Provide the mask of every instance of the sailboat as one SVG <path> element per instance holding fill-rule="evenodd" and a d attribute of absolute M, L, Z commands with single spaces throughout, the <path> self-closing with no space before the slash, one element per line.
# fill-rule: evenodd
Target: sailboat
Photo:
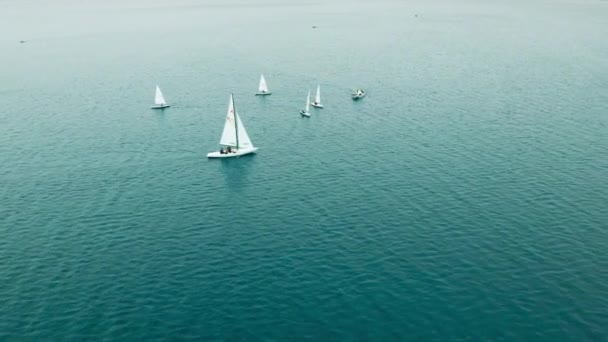
<path fill-rule="evenodd" d="M 320 85 L 318 85 L 317 88 L 316 92 L 315 101 L 311 103 L 312 106 L 316 108 L 323 108 L 323 106 L 321 103 L 320 89 Z"/>
<path fill-rule="evenodd" d="M 263 74 L 262 73 L 259 84 L 258 91 L 255 95 L 270 95 L 273 93 L 269 92 L 267 84 Z"/>
<path fill-rule="evenodd" d="M 308 95 L 306 101 L 305 109 L 300 111 L 300 114 L 305 117 L 309 117 L 311 116 L 309 111 L 310 101 L 310 91 L 309 89 Z"/>
<path fill-rule="evenodd" d="M 235 109 L 233 93 L 230 96 L 229 106 L 223 131 L 219 143 L 223 147 L 218 151 L 206 154 L 208 158 L 225 158 L 234 157 L 254 153 L 259 149 L 253 146 L 251 141 L 239 116 Z"/>
<path fill-rule="evenodd" d="M 160 109 L 169 107 L 171 106 L 167 104 L 165 99 L 158 85 L 156 86 L 155 97 L 155 101 L 154 99 L 155 105 L 150 108 L 156 109 Z"/>
<path fill-rule="evenodd" d="M 361 98 L 365 97 L 366 93 L 363 89 L 359 88 L 352 93 L 352 99 L 356 101 L 357 100 L 361 99 Z"/>

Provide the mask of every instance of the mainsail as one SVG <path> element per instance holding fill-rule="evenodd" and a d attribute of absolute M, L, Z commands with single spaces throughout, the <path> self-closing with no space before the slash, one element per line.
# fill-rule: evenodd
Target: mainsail
<path fill-rule="evenodd" d="M 259 86 L 259 92 L 268 92 L 268 88 L 263 74 L 262 74 L 260 79 Z"/>
<path fill-rule="evenodd" d="M 231 95 L 225 124 L 220 141 L 220 145 L 229 146 L 239 148 L 249 148 L 253 147 L 253 146 L 244 126 L 243 125 L 235 109 L 233 95 Z M 237 139 L 237 130 L 238 132 L 238 142 Z"/>
<path fill-rule="evenodd" d="M 156 88 L 155 97 L 155 104 L 158 105 L 165 105 L 166 103 L 166 102 L 162 93 L 160 89 L 157 84 Z"/>
<path fill-rule="evenodd" d="M 307 113 L 309 112 L 310 104 L 310 89 L 307 96 L 305 111 Z"/>

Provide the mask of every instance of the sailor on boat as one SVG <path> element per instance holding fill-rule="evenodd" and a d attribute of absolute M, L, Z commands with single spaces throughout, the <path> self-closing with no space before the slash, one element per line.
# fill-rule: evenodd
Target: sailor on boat
<path fill-rule="evenodd" d="M 231 149 L 229 145 L 225 151 L 222 147 L 219 152 L 221 153 L 219 154 L 223 154 L 236 153 L 237 151 L 236 149 L 234 150 Z"/>
<path fill-rule="evenodd" d="M 259 149 L 253 146 L 248 134 L 240 118 L 237 113 L 234 103 L 234 96 L 231 94 L 227 113 L 221 138 L 219 143 L 220 149 L 214 152 L 207 153 L 207 158 L 225 158 L 234 157 L 254 153 Z"/>

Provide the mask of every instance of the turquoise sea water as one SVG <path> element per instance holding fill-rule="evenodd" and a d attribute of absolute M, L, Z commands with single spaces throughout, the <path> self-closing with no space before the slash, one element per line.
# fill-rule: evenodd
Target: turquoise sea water
<path fill-rule="evenodd" d="M 249 1 L 168 1 L 49 2 L 0 0 L 0 339 L 32 337 L 45 340 L 348 340 L 607 340 L 608 333 L 608 2 L 598 1 Z M 231 160 L 206 160 L 206 153 L 217 148 L 231 91 L 254 144 L 261 149 L 257 155 Z M 307 92 L 321 82 L 325 110 L 313 110 L 310 120 L 298 117 Z M 159 83 L 172 107 L 164 111 L 150 111 L 155 85 Z M 253 97 L 260 73 L 265 74 L 273 96 Z M 349 90 L 363 86 L 369 95 L 357 104 L 349 99 Z"/>

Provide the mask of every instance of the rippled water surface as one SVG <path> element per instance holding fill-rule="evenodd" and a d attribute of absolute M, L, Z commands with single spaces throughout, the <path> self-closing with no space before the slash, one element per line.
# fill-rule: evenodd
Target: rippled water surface
<path fill-rule="evenodd" d="M 608 1 L 353 1 L 206 1 L 184 0 L 57 2 L 0 0 L 0 338 L 152 340 L 164 339 L 253 340 L 606 340 L 608 331 Z M 230 92 L 259 154 L 232 160 L 207 160 L 204 154 L 217 148 Z M 313 111 L 310 120 L 298 117 L 307 92 L 320 81 L 326 109 Z M 159 83 L 172 107 L 163 111 L 150 110 L 155 85 Z M 253 96 L 262 71 L 274 95 L 264 98 Z M 368 96 L 356 104 L 349 97 L 350 89 L 367 88 Z"/>

